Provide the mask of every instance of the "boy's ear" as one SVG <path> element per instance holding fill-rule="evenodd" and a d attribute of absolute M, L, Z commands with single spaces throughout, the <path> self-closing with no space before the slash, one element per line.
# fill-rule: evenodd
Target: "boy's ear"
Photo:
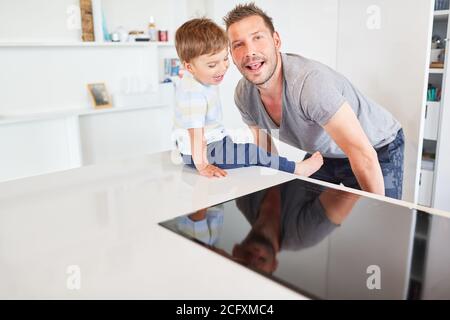
<path fill-rule="evenodd" d="M 190 72 L 191 74 L 192 72 L 192 64 L 187 62 L 183 62 L 184 68 L 186 70 Z"/>

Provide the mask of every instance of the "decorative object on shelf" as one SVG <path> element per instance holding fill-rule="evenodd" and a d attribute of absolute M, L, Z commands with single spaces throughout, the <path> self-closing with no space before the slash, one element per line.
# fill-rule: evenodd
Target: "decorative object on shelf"
<path fill-rule="evenodd" d="M 435 68 L 443 68 L 443 64 L 445 55 L 445 40 L 441 40 L 443 39 L 438 35 L 434 35 L 432 38 L 431 48 L 430 61 L 430 67 Z"/>
<path fill-rule="evenodd" d="M 437 35 L 435 35 L 432 37 L 432 41 L 431 48 L 434 49 L 442 48 L 444 47 L 444 43 L 441 37 Z"/>
<path fill-rule="evenodd" d="M 93 83 L 87 85 L 88 91 L 90 95 L 93 106 L 96 109 L 101 109 L 108 108 L 112 107 L 112 104 L 111 97 L 106 87 L 105 83 Z"/>
<path fill-rule="evenodd" d="M 430 64 L 430 68 L 432 68 L 443 69 L 444 67 L 444 63 L 442 62 L 433 62 Z"/>
<path fill-rule="evenodd" d="M 80 6 L 82 25 L 82 41 L 95 41 L 94 32 L 93 17 L 91 0 L 80 0 Z"/>
<path fill-rule="evenodd" d="M 148 30 L 148 34 L 150 41 L 158 41 L 158 31 L 156 28 L 156 26 L 155 21 L 153 16 L 151 16 L 149 20 Z"/>
<path fill-rule="evenodd" d="M 110 35 L 112 43 L 113 42 L 127 42 L 128 40 L 128 33 L 124 27 L 122 26 L 120 26 L 114 30 Z"/>
<path fill-rule="evenodd" d="M 437 48 L 439 49 L 431 49 L 430 62 L 430 63 L 441 62 L 442 60 L 444 49 L 443 49 Z"/>
<path fill-rule="evenodd" d="M 441 95 L 441 90 L 437 88 L 431 84 L 428 85 L 427 96 L 427 101 L 440 101 Z"/>
<path fill-rule="evenodd" d="M 105 41 L 110 42 L 111 40 L 110 33 L 108 31 L 105 16 L 103 10 L 102 12 L 102 26 L 104 38 Z"/>
<path fill-rule="evenodd" d="M 111 42 L 120 42 L 120 37 L 118 33 L 117 32 L 113 32 L 110 34 Z"/>
<path fill-rule="evenodd" d="M 92 2 L 92 9 L 94 28 L 95 41 L 98 42 L 103 42 L 105 39 L 104 29 L 103 18 L 102 7 L 101 0 L 91 0 Z"/>
<path fill-rule="evenodd" d="M 134 40 L 135 42 L 142 41 L 150 41 L 149 37 L 145 33 L 144 31 L 136 30 L 131 30 L 129 33 L 128 39 L 133 42 Z"/>
<path fill-rule="evenodd" d="M 436 157 L 435 153 L 424 151 L 423 151 L 422 155 L 422 159 L 426 161 L 434 161 Z"/>
<path fill-rule="evenodd" d="M 141 107 L 148 106 L 153 104 L 159 100 L 158 89 L 151 84 L 145 76 L 141 75 L 128 75 L 122 77 L 120 81 L 120 85 L 119 89 L 113 94 L 114 108 Z"/>
<path fill-rule="evenodd" d="M 158 33 L 158 38 L 160 42 L 167 42 L 168 40 L 168 31 L 166 30 L 159 30 Z"/>
<path fill-rule="evenodd" d="M 164 59 L 164 78 L 168 78 L 176 76 L 176 77 L 180 77 L 182 73 L 180 60 L 177 58 L 168 58 Z"/>

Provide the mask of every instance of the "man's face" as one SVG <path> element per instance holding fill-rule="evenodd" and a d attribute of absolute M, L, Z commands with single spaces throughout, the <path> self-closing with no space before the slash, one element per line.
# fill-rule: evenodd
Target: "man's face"
<path fill-rule="evenodd" d="M 277 269 L 278 263 L 275 250 L 272 245 L 270 241 L 266 239 L 262 236 L 255 234 L 250 234 L 249 237 L 240 244 L 237 244 L 233 247 L 232 254 L 235 260 L 245 265 L 266 273 L 271 274 Z"/>
<path fill-rule="evenodd" d="M 243 76 L 249 81 L 256 85 L 261 85 L 267 82 L 273 75 L 277 67 L 279 50 L 281 43 L 278 33 L 276 31 L 273 35 L 260 16 L 255 15 L 246 18 L 229 26 L 228 33 L 233 61 Z"/>

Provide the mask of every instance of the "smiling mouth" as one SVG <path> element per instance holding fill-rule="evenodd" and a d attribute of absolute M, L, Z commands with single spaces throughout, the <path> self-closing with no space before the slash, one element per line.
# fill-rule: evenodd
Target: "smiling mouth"
<path fill-rule="evenodd" d="M 220 75 L 220 76 L 213 77 L 214 80 L 218 82 L 218 81 L 222 81 L 224 77 L 224 75 Z"/>
<path fill-rule="evenodd" d="M 245 65 L 245 68 L 251 72 L 254 73 L 256 73 L 261 69 L 265 62 L 264 61 L 261 61 L 257 62 L 253 62 Z"/>

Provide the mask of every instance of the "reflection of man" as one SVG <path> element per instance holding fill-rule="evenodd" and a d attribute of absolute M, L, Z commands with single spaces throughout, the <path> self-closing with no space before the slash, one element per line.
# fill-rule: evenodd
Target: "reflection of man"
<path fill-rule="evenodd" d="M 311 185 L 301 180 L 294 180 L 281 186 L 277 186 L 246 196 L 235 201 L 237 205 L 252 226 L 251 230 L 243 241 L 233 247 L 233 255 L 239 262 L 270 274 L 277 270 L 278 262 L 276 256 L 280 250 L 298 250 L 315 245 L 321 241 L 333 231 L 345 219 L 360 196 L 336 190 L 328 189 L 320 193 L 320 189 L 311 190 Z"/>
<path fill-rule="evenodd" d="M 401 198 L 403 174 L 403 133 L 400 125 L 392 115 L 380 106 L 363 95 L 348 79 L 325 65 L 298 55 L 280 53 L 281 41 L 279 34 L 275 31 L 271 18 L 253 4 L 239 5 L 227 14 L 225 20 L 233 61 L 243 76 L 235 91 L 235 100 L 244 121 L 253 132 L 256 142 L 264 148 L 267 140 L 265 136 L 261 137 L 261 129 L 278 130 L 280 140 L 310 153 L 320 151 L 324 158 L 324 166 L 311 177 L 334 183 L 344 185 L 395 198 Z"/>

